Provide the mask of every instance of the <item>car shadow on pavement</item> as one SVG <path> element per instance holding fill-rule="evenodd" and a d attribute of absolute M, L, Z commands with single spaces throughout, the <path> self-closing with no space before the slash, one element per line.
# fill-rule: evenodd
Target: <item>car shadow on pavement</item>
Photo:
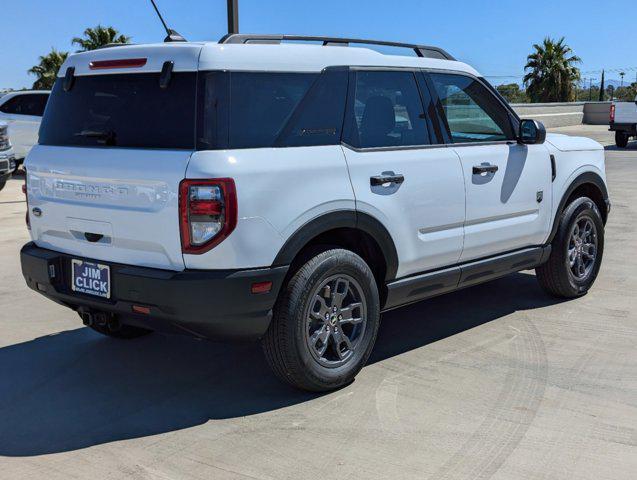
<path fill-rule="evenodd" d="M 320 395 L 299 392 L 278 382 L 269 370 L 258 344 L 221 344 L 174 336 L 153 335 L 130 341 L 118 341 L 103 337 L 86 328 L 78 328 L 0 349 L 0 456 L 32 456 L 76 450 L 100 444 L 174 431 L 202 424 L 210 420 L 234 418 L 271 411 L 314 399 Z M 519 273 L 494 282 L 402 308 L 384 315 L 371 363 L 381 361 L 497 319 L 516 311 L 543 307 L 557 302 L 541 292 L 533 275 Z"/>
<path fill-rule="evenodd" d="M 605 151 L 620 151 L 618 152 L 625 151 L 637 151 L 637 143 L 636 141 L 632 141 L 624 148 L 620 148 L 614 145 L 607 145 L 604 147 Z"/>

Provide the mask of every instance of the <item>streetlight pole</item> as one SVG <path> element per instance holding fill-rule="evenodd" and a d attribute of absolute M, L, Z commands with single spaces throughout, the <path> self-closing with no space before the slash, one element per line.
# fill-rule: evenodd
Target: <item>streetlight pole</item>
<path fill-rule="evenodd" d="M 238 0 L 227 0 L 228 29 L 228 34 L 234 34 L 239 33 L 239 21 Z"/>

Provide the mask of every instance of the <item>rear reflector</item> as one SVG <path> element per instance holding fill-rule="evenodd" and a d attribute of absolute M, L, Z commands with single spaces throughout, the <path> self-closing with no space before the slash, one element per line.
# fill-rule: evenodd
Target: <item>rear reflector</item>
<path fill-rule="evenodd" d="M 145 66 L 147 62 L 147 58 L 134 58 L 132 59 L 118 59 L 114 60 L 92 61 L 89 64 L 89 68 L 92 70 L 107 69 L 130 68 L 139 68 Z"/>
<path fill-rule="evenodd" d="M 223 205 L 220 201 L 200 200 L 191 200 L 190 205 L 190 213 L 193 215 L 221 215 L 223 212 Z"/>
<path fill-rule="evenodd" d="M 616 107 L 615 104 L 611 104 L 610 111 L 610 123 L 614 123 L 615 119 L 615 111 Z"/>
<path fill-rule="evenodd" d="M 253 283 L 251 287 L 251 293 L 254 294 L 259 294 L 266 293 L 270 292 L 273 284 L 272 281 L 265 281 L 267 282 L 263 282 Z"/>
<path fill-rule="evenodd" d="M 139 314 L 149 315 L 150 313 L 150 309 L 149 307 L 137 305 L 133 305 L 132 307 L 132 311 Z"/>

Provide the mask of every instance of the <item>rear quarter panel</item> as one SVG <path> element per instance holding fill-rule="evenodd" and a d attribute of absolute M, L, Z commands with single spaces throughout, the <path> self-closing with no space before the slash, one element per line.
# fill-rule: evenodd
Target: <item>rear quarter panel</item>
<path fill-rule="evenodd" d="M 316 147 L 270 148 L 216 151 L 199 151 L 192 155 L 186 174 L 187 179 L 234 178 L 238 200 L 238 222 L 235 231 L 221 243 L 208 252 L 200 255 L 184 254 L 185 268 L 200 269 L 232 269 L 266 267 L 271 265 L 287 239 L 307 222 L 328 212 L 355 209 L 354 196 L 341 146 L 322 146 Z"/>
<path fill-rule="evenodd" d="M 633 102 L 617 102 L 615 105 L 615 123 L 622 124 L 637 124 L 637 101 Z"/>

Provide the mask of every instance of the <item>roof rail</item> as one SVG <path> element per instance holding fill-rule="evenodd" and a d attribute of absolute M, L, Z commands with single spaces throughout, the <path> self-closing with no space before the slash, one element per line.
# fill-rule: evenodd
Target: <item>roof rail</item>
<path fill-rule="evenodd" d="M 246 44 L 250 43 L 267 44 L 279 44 L 285 41 L 294 41 L 323 42 L 323 46 L 348 46 L 351 44 L 361 44 L 385 46 L 404 48 L 410 49 L 414 51 L 418 57 L 430 58 L 448 60 L 455 60 L 455 58 L 444 50 L 438 47 L 385 41 L 332 37 L 270 34 L 228 34 L 220 39 L 219 44 Z"/>

